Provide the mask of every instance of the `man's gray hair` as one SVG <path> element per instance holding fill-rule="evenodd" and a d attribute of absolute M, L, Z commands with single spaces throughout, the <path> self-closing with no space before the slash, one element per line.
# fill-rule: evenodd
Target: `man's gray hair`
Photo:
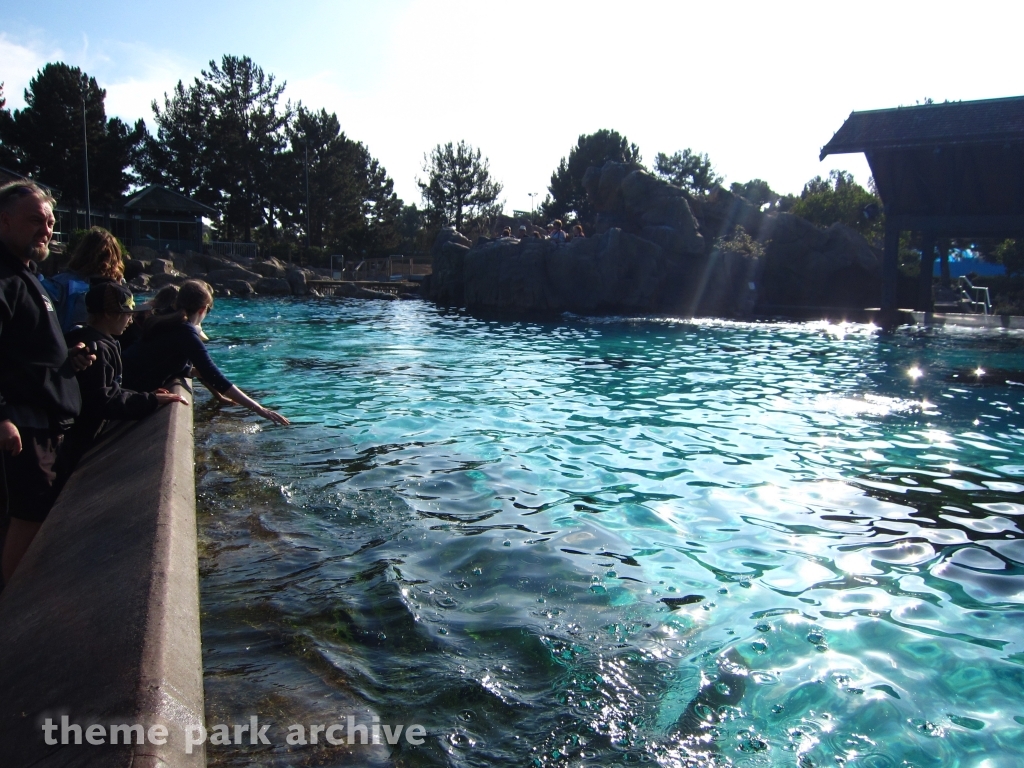
<path fill-rule="evenodd" d="M 0 187 L 0 212 L 9 212 L 23 197 L 33 196 L 47 203 L 52 207 L 56 205 L 56 200 L 47 189 L 32 181 L 27 180 L 7 183 Z"/>

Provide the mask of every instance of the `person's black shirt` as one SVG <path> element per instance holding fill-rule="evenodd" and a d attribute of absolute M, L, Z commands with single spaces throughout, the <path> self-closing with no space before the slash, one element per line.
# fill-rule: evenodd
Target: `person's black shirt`
<path fill-rule="evenodd" d="M 154 318 L 143 339 L 126 352 L 124 358 L 124 385 L 133 389 L 144 391 L 157 389 L 173 378 L 187 375 L 193 365 L 205 382 L 219 393 L 225 393 L 232 385 L 214 363 L 201 339 L 197 328 L 180 316 Z"/>

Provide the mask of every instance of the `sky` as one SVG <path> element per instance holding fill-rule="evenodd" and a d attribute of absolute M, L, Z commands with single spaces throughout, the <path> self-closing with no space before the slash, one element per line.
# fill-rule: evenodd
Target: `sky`
<path fill-rule="evenodd" d="M 393 0 L 314 2 L 244 1 L 109 2 L 102 0 L 0 2 L 0 76 L 10 109 L 24 106 L 23 91 L 40 66 L 55 60 L 81 67 L 107 90 L 106 112 L 131 122 L 143 117 L 153 129 L 151 103 L 225 54 L 246 55 L 286 85 L 285 98 L 337 114 L 345 134 L 364 143 L 394 179 L 397 194 L 407 203 L 422 203 L 416 181 L 424 176 L 424 154 L 438 144 L 463 140 L 481 149 L 499 183 L 506 211 L 531 209 L 531 192 L 543 200 L 551 174 L 581 134 L 613 128 L 639 146 L 645 163 L 652 166 L 656 155 L 688 148 L 707 154 L 727 183 L 761 177 L 780 193 L 799 193 L 806 181 L 835 169 L 848 170 L 864 185 L 871 174 L 862 155 L 830 156 L 820 163 L 817 155 L 851 111 L 912 105 L 928 98 L 953 101 L 1024 95 L 1024 71 L 1018 34 L 1024 23 L 1024 2 L 898 2 L 711 2 L 674 2 Z"/>

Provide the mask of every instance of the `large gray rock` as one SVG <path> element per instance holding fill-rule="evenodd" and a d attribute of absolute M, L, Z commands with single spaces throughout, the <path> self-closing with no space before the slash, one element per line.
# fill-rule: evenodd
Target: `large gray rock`
<path fill-rule="evenodd" d="M 187 251 L 186 255 L 188 263 L 201 267 L 203 271 L 207 272 L 222 269 L 233 269 L 239 267 L 239 264 L 232 260 L 215 254 L 207 254 L 194 251 Z"/>
<path fill-rule="evenodd" d="M 175 274 L 175 266 L 173 261 L 163 258 L 156 258 L 151 261 L 149 270 L 150 274 L 156 275 L 159 274 Z"/>
<path fill-rule="evenodd" d="M 559 244 L 551 241 L 527 240 L 520 243 L 504 239 L 489 242 L 462 253 L 462 296 L 465 307 L 478 310 L 546 312 L 570 311 L 585 314 L 673 311 L 682 305 L 685 293 L 681 279 L 685 273 L 685 261 L 650 241 L 619 229 L 612 229 L 598 236 Z M 435 269 L 432 279 L 431 296 L 447 288 L 432 281 L 456 274 L 452 264 L 461 254 L 450 249 L 447 255 L 441 254 L 442 270 Z"/>
<path fill-rule="evenodd" d="M 289 267 L 286 273 L 286 280 L 290 283 L 292 294 L 298 296 L 304 296 L 309 295 L 310 291 L 307 281 L 317 279 L 318 275 L 315 271 L 297 267 Z"/>
<path fill-rule="evenodd" d="M 186 278 L 184 275 L 176 274 L 161 273 L 150 276 L 148 285 L 152 289 L 157 290 L 169 284 L 173 284 L 180 285 Z"/>
<path fill-rule="evenodd" d="M 561 244 L 546 240 L 483 240 L 470 250 L 468 241 L 450 229 L 441 231 L 432 251 L 433 267 L 427 294 L 436 301 L 481 310 L 541 312 L 618 313 L 675 312 L 687 304 L 688 276 L 698 273 L 705 260 L 704 241 L 681 191 L 629 165 L 609 162 L 601 169 L 590 168 L 583 182 L 596 208 L 617 225 L 599 228 L 598 235 Z"/>
<path fill-rule="evenodd" d="M 251 270 L 266 277 L 277 278 L 284 278 L 286 275 L 286 267 L 277 259 L 273 257 L 256 262 L 252 265 Z"/>
<path fill-rule="evenodd" d="M 226 280 L 216 287 L 230 292 L 230 295 L 243 297 L 247 297 L 254 294 L 253 286 L 247 281 L 243 280 Z"/>
<path fill-rule="evenodd" d="M 129 249 L 132 258 L 140 260 L 149 261 L 160 257 L 160 253 L 154 249 L 143 245 L 135 245 Z"/>
<path fill-rule="evenodd" d="M 586 314 L 645 313 L 738 317 L 777 308 L 836 307 L 861 308 L 878 305 L 880 290 L 880 255 L 855 231 L 838 223 L 825 230 L 790 214 L 765 214 L 745 200 L 719 187 L 708 195 L 691 198 L 680 189 L 630 165 L 612 162 L 588 170 L 582 182 L 598 214 L 596 236 L 560 244 L 549 241 L 482 240 L 474 247 L 451 228 L 440 232 L 432 250 L 433 272 L 425 286 L 426 295 L 436 302 L 479 310 L 559 312 L 568 311 Z"/>
<path fill-rule="evenodd" d="M 881 256 L 862 236 L 853 229 L 837 223 L 826 229 L 789 214 L 779 214 L 768 218 L 763 229 L 767 240 L 764 268 L 760 277 L 758 305 L 768 307 L 829 307 L 862 308 L 879 305 L 881 294 Z"/>
<path fill-rule="evenodd" d="M 206 280 L 212 285 L 217 286 L 228 281 L 240 280 L 255 284 L 263 277 L 259 274 L 246 270 L 238 266 L 234 265 L 230 267 L 214 269 L 207 273 Z"/>
<path fill-rule="evenodd" d="M 288 280 L 283 278 L 269 277 L 264 277 L 256 283 L 255 287 L 257 294 L 272 295 L 292 295 L 292 287 Z"/>
<path fill-rule="evenodd" d="M 396 295 L 382 291 L 363 288 L 350 283 L 342 283 L 334 288 L 334 295 L 349 298 L 374 299 L 393 301 L 399 299 Z"/>
<path fill-rule="evenodd" d="M 129 259 L 125 261 L 124 270 L 124 278 L 129 281 L 147 271 L 147 264 L 139 260 L 133 259 Z"/>
<path fill-rule="evenodd" d="M 446 228 L 441 230 L 435 240 L 431 253 L 433 266 L 430 284 L 431 298 L 442 305 L 465 306 L 464 291 L 464 259 L 470 248 L 471 242 L 453 228 Z"/>

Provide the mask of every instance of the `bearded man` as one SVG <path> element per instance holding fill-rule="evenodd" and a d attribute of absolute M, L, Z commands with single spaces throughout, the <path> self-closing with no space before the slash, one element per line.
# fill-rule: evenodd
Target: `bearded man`
<path fill-rule="evenodd" d="M 96 359 L 80 344 L 69 353 L 50 299 L 37 278 L 37 264 L 47 258 L 54 225 L 53 198 L 43 188 L 31 182 L 16 182 L 0 187 L 0 505 L 7 529 L 3 546 L 2 571 L 5 584 L 10 578 L 56 499 L 54 465 L 64 433 L 79 412 L 82 401 L 74 372 Z"/>

